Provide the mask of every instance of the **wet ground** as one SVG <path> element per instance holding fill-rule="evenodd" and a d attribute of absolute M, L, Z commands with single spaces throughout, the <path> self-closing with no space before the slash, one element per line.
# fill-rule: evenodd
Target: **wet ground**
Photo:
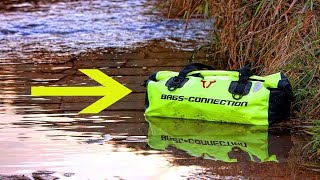
<path fill-rule="evenodd" d="M 145 119 L 143 114 L 145 89 L 141 84 L 152 72 L 162 70 L 179 70 L 185 66 L 193 48 L 206 41 L 207 27 L 199 20 L 192 21 L 187 32 L 184 32 L 184 23 L 180 20 L 165 19 L 156 12 L 149 13 L 154 1 L 125 1 L 121 0 L 107 1 L 92 0 L 50 3 L 34 3 L 12 4 L 0 13 L 0 88 L 2 96 L 0 98 L 0 179 L 18 179 L 8 175 L 25 175 L 24 178 L 45 179 L 129 179 L 275 179 L 315 179 L 320 177 L 314 172 L 298 169 L 294 143 L 288 129 L 277 127 L 272 128 L 237 125 L 216 124 L 207 122 L 179 121 L 172 119 Z M 30 86 L 94 86 L 98 84 L 79 72 L 81 68 L 97 68 L 131 89 L 133 93 L 96 115 L 77 115 L 79 111 L 99 99 L 99 97 L 30 97 Z M 200 54 L 201 59 L 205 59 L 206 55 Z"/>

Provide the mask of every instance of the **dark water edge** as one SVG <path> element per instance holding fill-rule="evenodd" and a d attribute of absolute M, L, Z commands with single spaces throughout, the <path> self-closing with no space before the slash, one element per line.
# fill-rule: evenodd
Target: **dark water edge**
<path fill-rule="evenodd" d="M 29 3 L 15 6 L 0 14 L 1 23 L 0 68 L 0 134 L 0 179 L 22 179 L 22 177 L 7 177 L 11 174 L 24 174 L 27 178 L 40 179 L 52 179 L 56 177 L 62 179 L 315 179 L 319 177 L 317 173 L 301 168 L 299 149 L 306 144 L 305 140 L 291 135 L 291 128 L 294 121 L 270 127 L 264 134 L 267 142 L 258 141 L 268 153 L 276 155 L 279 162 L 250 162 L 246 153 L 237 155 L 239 163 L 229 163 L 196 156 L 185 149 L 170 146 L 165 150 L 153 149 L 148 144 L 149 125 L 143 116 L 145 88 L 140 85 L 151 73 L 161 70 L 169 70 L 178 71 L 187 64 L 187 60 L 196 46 L 205 42 L 207 30 L 197 31 L 203 25 L 195 23 L 189 34 L 184 34 L 183 23 L 178 20 L 153 19 L 157 14 L 150 14 L 142 9 L 153 5 L 140 1 L 132 1 L 133 4 L 120 6 L 122 0 L 116 1 L 91 1 L 91 5 L 102 13 L 92 14 L 90 8 L 85 8 L 89 1 L 56 1 L 52 4 L 42 1 L 36 6 Z M 96 86 L 97 84 L 77 70 L 83 68 L 97 68 L 133 90 L 131 94 L 97 115 L 78 115 L 77 113 L 85 107 L 98 99 L 98 97 L 30 97 L 30 86 Z M 105 28 L 100 29 L 91 25 L 93 21 L 106 27 L 113 19 L 117 20 L 118 13 L 128 6 L 134 5 L 139 8 L 128 11 L 141 19 L 137 21 L 130 21 L 133 29 Z M 92 16 L 79 24 L 71 25 L 77 20 L 76 16 L 70 19 L 70 24 L 61 29 L 55 18 L 62 15 L 74 14 L 75 11 L 69 11 L 67 7 L 76 7 Z M 201 53 L 196 62 L 212 63 L 211 55 Z M 98 17 L 111 7 L 114 7 L 105 18 Z M 43 16 L 39 21 L 30 21 L 39 14 Z M 114 31 L 119 31 L 117 35 L 100 36 Z M 49 9 L 54 7 L 63 13 L 53 13 Z M 130 15 L 119 17 L 127 19 Z M 69 18 L 60 17 L 64 21 Z M 135 33 L 127 35 L 131 31 Z"/>

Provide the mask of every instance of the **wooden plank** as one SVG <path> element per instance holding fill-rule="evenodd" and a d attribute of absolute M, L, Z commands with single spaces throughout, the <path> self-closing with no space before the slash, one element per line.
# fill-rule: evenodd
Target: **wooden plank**
<path fill-rule="evenodd" d="M 107 108 L 98 114 L 92 114 L 94 115 L 89 114 L 77 114 L 79 111 L 62 111 L 65 115 L 71 118 L 80 118 L 81 122 L 84 119 L 89 120 L 100 119 L 97 121 L 102 121 L 111 122 L 115 121 L 116 122 L 129 122 L 133 123 L 138 122 L 145 122 L 144 111 L 142 110 L 128 111 L 130 110 L 124 111 L 126 110 L 122 110 L 114 111 L 116 110 L 111 110 Z M 71 115 L 67 115 L 69 114 L 73 114 Z M 72 115 L 75 114 L 76 114 L 78 115 Z"/>
<path fill-rule="evenodd" d="M 144 108 L 144 101 L 128 102 L 124 102 L 120 100 L 106 109 L 111 110 L 143 110 Z M 79 103 L 73 102 L 75 103 L 62 103 L 60 109 L 64 111 L 66 110 L 69 111 L 80 111 L 86 107 L 93 103 L 94 102 L 83 103 Z"/>
<path fill-rule="evenodd" d="M 68 103 L 74 103 L 72 102 L 83 103 L 94 102 L 101 98 L 102 97 L 62 97 L 62 101 L 59 102 Z M 122 102 L 132 102 L 143 101 L 144 103 L 145 97 L 145 93 L 130 93 L 129 95 L 121 99 Z"/>
<path fill-rule="evenodd" d="M 127 68 L 129 67 L 119 68 L 99 68 L 101 71 L 110 76 L 149 76 L 155 72 L 160 71 L 176 71 L 178 72 L 184 68 L 183 66 L 177 66 L 175 67 L 135 67 Z M 77 75 L 82 75 L 84 74 L 79 71 L 78 70 Z"/>
<path fill-rule="evenodd" d="M 136 92 L 140 93 L 145 92 L 145 87 L 142 86 L 142 85 L 146 79 L 147 80 L 149 76 L 117 76 L 119 77 L 110 76 L 113 78 L 117 81 L 126 86 L 134 92 Z M 92 80 L 88 77 L 85 75 L 81 76 L 71 76 L 60 81 L 53 83 L 45 85 L 51 85 L 62 86 L 60 85 L 67 86 L 97 86 L 101 85 Z"/>
<path fill-rule="evenodd" d="M 172 58 L 174 59 L 150 59 L 138 60 L 134 60 L 128 61 L 125 65 L 125 67 L 183 67 L 187 65 L 188 63 L 189 62 L 185 59 L 178 59 Z"/>

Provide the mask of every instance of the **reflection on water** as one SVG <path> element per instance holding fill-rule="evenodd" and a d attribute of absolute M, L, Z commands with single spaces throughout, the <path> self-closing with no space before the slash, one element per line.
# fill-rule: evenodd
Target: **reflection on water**
<path fill-rule="evenodd" d="M 45 84 L 49 83 L 45 77 L 52 78 L 60 74 L 55 65 L 48 69 L 38 68 L 34 65 L 29 69 L 24 65 L 15 65 L 7 64 L 0 67 L 1 87 L 0 106 L 0 174 L 24 174 L 29 175 L 38 170 L 47 170 L 54 171 L 54 176 L 64 179 L 117 179 L 121 178 L 130 179 L 166 179 L 171 178 L 178 179 L 196 169 L 203 169 L 198 166 L 173 166 L 170 162 L 174 156 L 146 148 L 147 125 L 144 119 L 142 110 L 124 111 L 122 106 L 114 111 L 105 111 L 97 115 L 87 115 L 81 116 L 75 113 L 80 110 L 73 107 L 80 104 L 77 108 L 84 108 L 88 102 L 92 103 L 95 99 L 85 98 L 67 98 L 55 97 L 35 98 L 29 96 L 29 89 L 33 84 L 32 77 L 42 77 L 43 81 L 36 81 L 35 84 Z M 133 100 L 144 102 L 141 98 L 144 93 L 134 93 L 127 103 Z M 75 173 L 70 178 L 65 177 L 64 173 Z M 70 104 L 71 110 L 65 109 L 65 104 Z M 80 75 L 69 78 L 73 81 Z"/>
<path fill-rule="evenodd" d="M 153 117 L 147 117 L 147 121 L 149 122 L 148 139 L 148 143 L 153 149 L 164 150 L 171 146 L 187 153 L 193 156 L 200 157 L 207 159 L 220 160 L 226 162 L 237 162 L 237 159 L 244 160 L 248 160 L 258 162 L 278 161 L 275 155 L 268 153 L 268 126 L 254 126 L 238 124 L 219 123 L 215 123 L 204 121 L 185 120 Z M 279 149 L 283 147 L 275 147 Z"/>
<path fill-rule="evenodd" d="M 172 157 L 168 155 L 162 155 L 157 151 L 143 149 L 147 137 L 138 130 L 134 134 L 125 130 L 131 123 L 120 123 L 123 119 L 117 116 L 93 117 L 95 116 L 84 118 L 78 117 L 74 114 L 26 114 L 3 113 L 1 110 L 0 139 L 0 173 L 20 173 L 29 174 L 37 170 L 49 170 L 58 172 L 54 175 L 60 177 L 64 173 L 71 172 L 75 173 L 73 179 L 86 178 L 94 179 L 111 178 L 117 176 L 123 178 L 136 179 L 157 177 L 159 173 L 165 171 L 161 176 L 172 177 L 178 177 L 196 167 L 171 167 L 168 160 Z M 37 111 L 36 106 L 23 107 L 33 111 Z M 132 127 L 139 128 L 138 123 Z M 144 122 L 140 124 L 144 126 Z"/>

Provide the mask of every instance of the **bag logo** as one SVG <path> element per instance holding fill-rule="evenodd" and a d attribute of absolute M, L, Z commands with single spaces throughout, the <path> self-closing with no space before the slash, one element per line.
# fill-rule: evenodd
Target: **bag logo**
<path fill-rule="evenodd" d="M 202 87 L 205 88 L 209 88 L 212 84 L 216 82 L 216 80 L 210 81 L 209 82 L 209 83 L 206 87 L 206 82 L 208 81 L 202 80 L 201 79 L 202 85 Z"/>

